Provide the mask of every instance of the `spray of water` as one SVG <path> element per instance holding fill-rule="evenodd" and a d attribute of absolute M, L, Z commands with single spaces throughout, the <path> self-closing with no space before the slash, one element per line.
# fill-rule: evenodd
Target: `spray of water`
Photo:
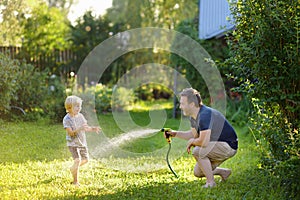
<path fill-rule="evenodd" d="M 99 157 L 106 157 L 107 153 L 109 155 L 111 155 L 113 151 L 119 150 L 120 145 L 126 144 L 128 142 L 141 138 L 143 138 L 151 136 L 160 131 L 159 129 L 146 129 L 142 130 L 137 130 L 121 134 L 122 135 L 113 138 L 109 140 L 104 144 L 99 145 L 94 149 L 92 154 L 95 154 Z"/>
<path fill-rule="evenodd" d="M 110 139 L 104 140 L 96 142 L 98 141 L 94 140 L 100 137 L 96 135 L 95 139 L 89 139 L 91 142 L 92 148 L 90 148 L 90 155 L 106 167 L 124 171 L 133 172 L 149 172 L 159 170 L 163 168 L 166 168 L 165 155 L 167 151 L 167 144 L 163 147 L 152 152 L 142 153 L 131 152 L 120 147 L 125 144 L 131 143 L 138 139 L 151 139 L 151 137 L 157 134 L 161 134 L 160 129 L 140 129 L 124 133 L 116 137 Z"/>

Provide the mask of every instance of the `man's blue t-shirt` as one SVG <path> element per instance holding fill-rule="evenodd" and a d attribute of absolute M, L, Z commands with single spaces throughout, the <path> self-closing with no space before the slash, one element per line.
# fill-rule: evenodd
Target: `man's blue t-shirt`
<path fill-rule="evenodd" d="M 197 116 L 197 119 L 190 118 L 191 123 L 191 127 L 192 127 L 196 129 L 199 135 L 200 131 L 211 129 L 211 134 L 210 141 L 220 141 L 227 142 L 231 147 L 232 148 L 236 150 L 238 147 L 238 141 L 236 133 L 234 129 L 231 124 L 227 121 L 223 114 L 216 110 L 207 106 L 203 105 L 201 105 L 200 110 Z"/>

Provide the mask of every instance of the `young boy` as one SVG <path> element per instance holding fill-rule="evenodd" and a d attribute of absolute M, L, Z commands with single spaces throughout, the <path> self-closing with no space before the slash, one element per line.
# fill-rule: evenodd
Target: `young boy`
<path fill-rule="evenodd" d="M 79 186 L 79 182 L 78 178 L 79 174 L 79 167 L 87 163 L 89 158 L 88 154 L 88 150 L 85 132 L 94 132 L 98 133 L 101 129 L 98 127 L 92 127 L 87 124 L 87 121 L 84 116 L 80 113 L 82 104 L 82 99 L 76 96 L 68 96 L 65 101 L 65 108 L 67 113 L 63 119 L 63 125 L 66 131 L 66 135 L 67 145 L 71 153 L 74 160 L 74 163 L 70 169 L 73 177 L 73 181 L 72 184 Z"/>

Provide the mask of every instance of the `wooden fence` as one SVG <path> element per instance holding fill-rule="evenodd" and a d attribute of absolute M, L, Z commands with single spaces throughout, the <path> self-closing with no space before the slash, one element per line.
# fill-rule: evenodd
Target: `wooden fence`
<path fill-rule="evenodd" d="M 53 72 L 58 73 L 67 73 L 73 71 L 77 71 L 78 67 L 79 68 L 82 61 L 76 53 L 75 53 L 71 50 L 66 50 L 62 51 L 58 50 L 53 50 L 51 53 L 34 56 L 30 56 L 23 51 L 21 47 L 7 46 L 0 46 L 0 52 L 5 54 L 9 56 L 10 58 L 15 59 L 22 60 L 26 60 L 26 62 L 32 64 L 41 70 L 48 68 Z"/>

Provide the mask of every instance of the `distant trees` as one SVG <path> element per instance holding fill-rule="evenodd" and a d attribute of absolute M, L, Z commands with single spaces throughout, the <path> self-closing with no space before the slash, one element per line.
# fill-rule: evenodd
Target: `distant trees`
<path fill-rule="evenodd" d="M 68 49 L 72 46 L 68 38 L 70 38 L 70 27 L 69 22 L 66 17 L 58 8 L 54 7 L 49 8 L 45 3 L 42 3 L 32 8 L 31 16 L 24 20 L 23 21 L 23 25 L 24 29 L 23 34 L 23 40 L 22 49 L 25 57 L 32 60 L 41 55 L 48 56 L 46 55 L 52 54 L 54 50 L 63 50 Z M 58 71 L 57 66 L 53 66 L 47 70 L 53 73 Z M 46 66 L 41 68 L 44 69 Z"/>

